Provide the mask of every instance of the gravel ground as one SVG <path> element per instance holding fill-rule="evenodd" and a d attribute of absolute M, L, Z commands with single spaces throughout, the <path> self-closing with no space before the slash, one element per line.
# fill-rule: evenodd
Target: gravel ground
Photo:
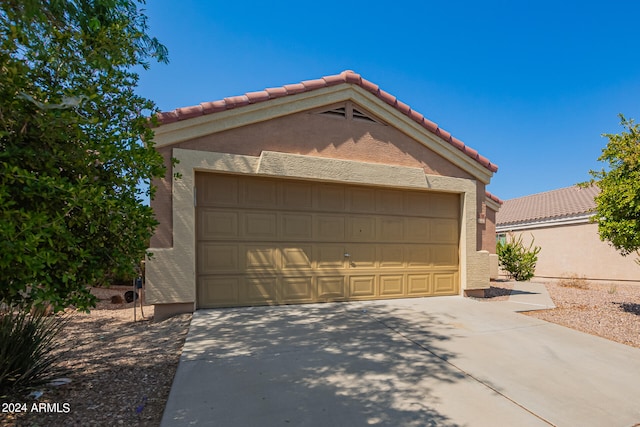
<path fill-rule="evenodd" d="M 570 278 L 545 284 L 557 308 L 548 310 L 528 312 L 528 315 L 584 332 L 634 347 L 640 348 L 640 284 L 604 284 L 589 282 L 582 279 Z"/>
<path fill-rule="evenodd" d="M 59 338 L 62 342 L 61 352 L 63 366 L 70 369 L 67 376 L 72 382 L 56 388 L 43 389 L 44 394 L 37 401 L 28 397 L 16 399 L 11 403 L 26 403 L 28 412 L 17 414 L 0 413 L 0 426 L 158 426 L 160 422 L 180 356 L 190 321 L 191 315 L 180 315 L 161 322 L 153 322 L 153 306 L 143 306 L 146 319 L 142 319 L 139 306 L 137 313 L 137 322 L 133 323 L 133 303 L 111 304 L 111 295 L 122 295 L 128 288 L 93 289 L 101 300 L 96 308 L 90 314 L 74 313 Z M 57 403 L 59 412 L 33 412 L 33 403 Z M 64 403 L 68 404 L 68 412 L 64 413 Z"/>
<path fill-rule="evenodd" d="M 0 426 L 155 426 L 159 425 L 192 315 L 180 315 L 161 322 L 153 322 L 153 306 L 144 306 L 144 313 L 148 318 L 141 320 L 138 310 L 138 321 L 134 323 L 132 304 L 112 304 L 110 300 L 112 295 L 121 295 L 127 289 L 112 288 L 93 290 L 101 300 L 97 308 L 89 314 L 75 314 L 61 335 L 63 364 L 70 369 L 68 376 L 72 383 L 44 390 L 44 395 L 36 401 L 31 398 L 23 398 L 17 403 L 26 403 L 30 409 L 34 402 L 57 404 L 64 411 L 63 403 L 69 403 L 69 413 L 38 413 L 32 412 L 17 414 L 0 413 Z M 632 346 L 640 348 L 640 285 L 627 285 L 595 284 L 576 278 L 546 284 L 557 309 L 529 312 L 528 315 Z M 514 283 L 506 281 L 493 282 L 483 302 L 506 300 Z"/>

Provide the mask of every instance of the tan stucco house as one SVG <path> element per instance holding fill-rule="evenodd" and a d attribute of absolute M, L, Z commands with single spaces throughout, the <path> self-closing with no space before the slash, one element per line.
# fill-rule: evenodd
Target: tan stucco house
<path fill-rule="evenodd" d="M 607 243 L 600 240 L 597 225 L 589 220 L 594 214 L 596 206 L 594 198 L 599 192 L 597 185 L 585 188 L 572 186 L 564 188 L 504 201 L 498 214 L 496 230 L 499 239 L 505 239 L 509 233 L 522 236 L 523 242 L 528 246 L 533 239 L 535 245 L 541 247 L 535 272 L 536 276 L 542 278 L 583 277 L 590 280 L 623 281 L 640 281 L 640 266 L 634 262 L 634 255 L 624 257 Z"/>
<path fill-rule="evenodd" d="M 168 169 L 165 178 L 157 182 L 158 192 L 152 206 L 160 224 L 151 242 L 152 258 L 147 261 L 147 301 L 154 304 L 157 318 L 200 308 L 396 298 L 479 293 L 489 287 L 490 259 L 495 265 L 495 214 L 502 202 L 484 190 L 498 167 L 404 103 L 350 70 L 339 74 L 224 99 L 159 114 L 155 137 L 156 146 L 165 158 Z"/>

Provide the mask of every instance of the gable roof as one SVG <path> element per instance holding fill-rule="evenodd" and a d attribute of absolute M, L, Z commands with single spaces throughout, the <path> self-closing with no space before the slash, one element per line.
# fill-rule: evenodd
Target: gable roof
<path fill-rule="evenodd" d="M 274 88 L 268 88 L 262 91 L 250 92 L 243 95 L 230 97 L 215 101 L 202 103 L 198 105 L 180 108 L 167 112 L 161 112 L 156 115 L 159 125 L 164 125 L 246 106 L 271 100 L 342 84 L 350 84 L 358 86 L 373 94 L 378 98 L 419 124 L 425 129 L 465 154 L 491 172 L 496 172 L 499 168 L 485 157 L 479 154 L 477 150 L 469 147 L 433 122 L 429 120 L 406 104 L 400 101 L 394 96 L 380 89 L 377 85 L 363 78 L 358 74 L 350 70 L 346 70 L 339 74 L 327 76 L 313 80 L 309 80 Z"/>
<path fill-rule="evenodd" d="M 597 185 L 584 188 L 573 186 L 536 194 L 508 200 L 505 201 L 496 216 L 496 226 L 501 228 L 533 223 L 548 222 L 554 220 L 562 220 L 582 218 L 587 218 L 592 215 L 596 206 L 594 198 L 600 191 Z"/>

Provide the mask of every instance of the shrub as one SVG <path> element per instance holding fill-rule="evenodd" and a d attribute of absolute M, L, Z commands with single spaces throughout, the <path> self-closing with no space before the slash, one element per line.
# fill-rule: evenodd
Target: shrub
<path fill-rule="evenodd" d="M 563 276 L 559 282 L 559 286 L 572 288 L 585 290 L 589 288 L 589 284 L 585 277 L 581 277 L 574 274 L 569 276 Z"/>
<path fill-rule="evenodd" d="M 500 266 L 509 273 L 509 277 L 519 281 L 525 281 L 530 279 L 534 276 L 535 268 L 538 258 L 537 256 L 541 249 L 539 246 L 533 246 L 535 239 L 532 238 L 531 244 L 526 248 L 522 241 L 522 236 L 516 237 L 510 233 L 508 241 L 502 242 L 498 242 L 497 247 L 497 252 L 499 259 Z"/>
<path fill-rule="evenodd" d="M 7 396 L 14 396 L 23 391 L 42 385 L 64 373 L 57 363 L 60 356 L 55 350 L 57 346 L 55 338 L 67 322 L 68 318 L 63 316 L 47 316 L 44 310 L 35 310 L 31 313 L 21 310 L 8 309 L 0 312 L 0 397 Z"/>

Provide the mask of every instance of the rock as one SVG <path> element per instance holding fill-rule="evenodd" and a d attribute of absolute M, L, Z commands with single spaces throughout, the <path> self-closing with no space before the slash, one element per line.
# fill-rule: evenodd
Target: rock
<path fill-rule="evenodd" d="M 122 296 L 118 295 L 113 295 L 111 298 L 111 303 L 114 304 L 120 304 L 124 303 L 124 300 Z"/>

